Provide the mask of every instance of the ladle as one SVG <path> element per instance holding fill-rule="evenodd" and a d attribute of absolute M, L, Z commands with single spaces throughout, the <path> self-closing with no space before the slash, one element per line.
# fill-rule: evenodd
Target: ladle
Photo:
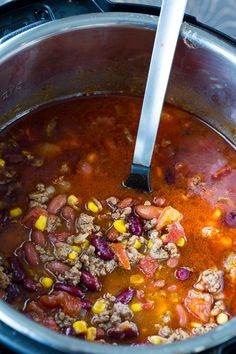
<path fill-rule="evenodd" d="M 151 191 L 150 182 L 150 167 L 158 129 L 159 125 L 166 91 L 171 69 L 173 59 L 180 29 L 182 23 L 187 2 L 187 0 L 163 0 L 155 38 L 144 98 L 136 142 L 131 170 L 128 180 L 123 183 L 127 187 L 149 192 Z"/>

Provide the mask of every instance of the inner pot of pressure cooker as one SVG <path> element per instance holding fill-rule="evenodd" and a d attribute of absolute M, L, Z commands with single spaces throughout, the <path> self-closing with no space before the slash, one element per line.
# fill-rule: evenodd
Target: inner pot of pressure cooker
<path fill-rule="evenodd" d="M 235 133 L 236 51 L 233 44 L 195 26 L 184 23 L 178 44 L 151 167 L 152 193 L 144 193 L 125 188 L 123 182 L 129 174 L 155 32 L 157 17 L 129 14 L 100 14 L 93 17 L 81 16 L 54 22 L 20 35 L 3 44 L 0 62 L 0 113 L 2 130 L 0 134 L 0 290 L 1 298 L 33 321 L 61 334 L 88 341 L 106 344 L 158 345 L 191 338 L 216 330 L 230 321 L 235 314 L 236 250 L 236 172 Z"/>

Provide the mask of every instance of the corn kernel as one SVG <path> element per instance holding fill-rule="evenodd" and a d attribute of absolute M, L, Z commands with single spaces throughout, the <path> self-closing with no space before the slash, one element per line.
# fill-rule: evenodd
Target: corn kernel
<path fill-rule="evenodd" d="M 74 245 L 73 244 L 72 249 L 73 251 L 79 254 L 83 251 L 82 250 L 80 246 Z"/>
<path fill-rule="evenodd" d="M 10 210 L 10 215 L 12 218 L 16 218 L 20 216 L 22 213 L 22 212 L 21 208 L 18 207 Z"/>
<path fill-rule="evenodd" d="M 53 283 L 53 279 L 49 277 L 43 277 L 41 280 L 41 284 L 46 288 L 51 288 L 51 287 Z"/>
<path fill-rule="evenodd" d="M 87 333 L 88 327 L 87 329 L 87 324 L 86 322 L 81 320 L 82 321 L 77 321 L 72 324 L 72 326 L 76 334 L 78 334 Z"/>
<path fill-rule="evenodd" d="M 200 323 L 196 322 L 191 322 L 190 325 L 191 323 L 191 327 L 196 328 L 198 328 L 202 326 Z"/>
<path fill-rule="evenodd" d="M 127 229 L 126 230 L 125 222 L 122 220 L 116 220 L 113 225 L 114 227 L 118 232 L 124 234 L 122 233 L 126 233 Z"/>
<path fill-rule="evenodd" d="M 86 338 L 86 340 L 90 341 L 94 341 L 95 340 L 97 335 L 97 331 L 95 327 L 89 327 L 87 331 Z"/>
<path fill-rule="evenodd" d="M 150 250 L 152 248 L 154 244 L 152 240 L 149 240 L 147 246 Z"/>
<path fill-rule="evenodd" d="M 227 248 L 231 248 L 233 243 L 233 241 L 229 236 L 226 236 L 222 237 L 218 240 L 216 241 L 220 243 L 221 247 L 227 249 Z"/>
<path fill-rule="evenodd" d="M 158 178 L 162 178 L 163 176 L 163 170 L 159 167 L 156 168 L 156 173 Z"/>
<path fill-rule="evenodd" d="M 220 209 L 219 208 L 215 210 L 212 216 L 213 221 L 214 220 L 217 220 L 221 217 L 222 213 Z"/>
<path fill-rule="evenodd" d="M 68 205 L 70 205 L 72 207 L 76 206 L 78 204 L 79 200 L 75 195 L 69 195 L 67 201 Z"/>
<path fill-rule="evenodd" d="M 68 254 L 68 259 L 73 260 L 75 260 L 77 257 L 78 256 L 76 252 L 72 252 Z"/>
<path fill-rule="evenodd" d="M 0 160 L 0 166 L 1 168 L 5 167 L 5 160 L 1 159 Z"/>
<path fill-rule="evenodd" d="M 133 246 L 134 246 L 135 249 L 140 249 L 142 245 L 140 241 L 136 239 Z"/>
<path fill-rule="evenodd" d="M 97 157 L 96 153 L 89 153 L 87 156 L 87 161 L 91 163 L 93 163 L 97 158 Z"/>
<path fill-rule="evenodd" d="M 185 241 L 184 237 L 181 237 L 177 242 L 177 246 L 182 247 L 185 245 Z"/>
<path fill-rule="evenodd" d="M 35 224 L 35 228 L 36 228 L 41 231 L 44 231 L 47 223 L 47 217 L 43 215 L 40 215 L 38 219 L 36 220 Z"/>
<path fill-rule="evenodd" d="M 134 303 L 130 305 L 131 310 L 134 312 L 139 312 L 143 310 L 142 304 L 140 303 Z"/>
<path fill-rule="evenodd" d="M 105 300 L 101 299 L 99 300 L 97 300 L 94 304 L 92 308 L 93 313 L 96 314 L 100 314 L 105 311 L 106 307 L 106 303 Z"/>
<path fill-rule="evenodd" d="M 88 248 L 90 244 L 89 240 L 86 239 L 81 245 L 82 250 L 83 249 L 87 249 Z"/>
<path fill-rule="evenodd" d="M 99 212 L 99 208 L 98 207 L 93 201 L 89 201 L 87 207 L 88 205 L 88 209 L 94 213 L 98 213 Z"/>
<path fill-rule="evenodd" d="M 148 337 L 148 341 L 154 345 L 159 345 L 163 343 L 164 342 L 164 338 L 160 337 L 162 336 L 155 335 L 150 336 Z"/>
<path fill-rule="evenodd" d="M 227 314 L 225 313 L 220 313 L 216 318 L 216 322 L 220 325 L 222 325 L 228 322 L 229 318 Z"/>
<path fill-rule="evenodd" d="M 138 274 L 134 275 L 133 274 L 130 278 L 130 283 L 134 285 L 140 285 L 144 283 L 144 279 L 143 276 L 142 276 Z"/>

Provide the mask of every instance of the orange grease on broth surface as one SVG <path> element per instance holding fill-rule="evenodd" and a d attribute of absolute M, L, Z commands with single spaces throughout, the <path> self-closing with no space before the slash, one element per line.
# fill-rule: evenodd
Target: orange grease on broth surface
<path fill-rule="evenodd" d="M 123 188 L 122 183 L 128 175 L 133 154 L 135 140 L 142 101 L 140 98 L 128 97 L 90 97 L 61 103 L 31 114 L 7 129 L 1 135 L 1 140 L 14 136 L 23 150 L 28 150 L 40 158 L 43 143 L 55 144 L 57 148 L 49 153 L 44 151 L 44 165 L 39 168 L 28 165 L 23 169 L 16 165 L 22 184 L 16 200 L 7 202 L 9 207 L 20 206 L 25 212 L 27 204 L 27 195 L 34 190 L 37 183 L 51 184 L 52 180 L 64 174 L 65 180 L 70 182 L 71 186 L 67 192 L 80 196 L 83 205 L 94 196 L 101 201 L 112 195 L 121 199 L 127 196 L 138 197 L 138 192 Z M 200 272 L 213 266 L 223 269 L 223 260 L 228 250 L 222 250 L 219 236 L 218 240 L 203 238 L 200 230 L 208 225 L 217 204 L 224 212 L 228 209 L 227 203 L 217 203 L 217 198 L 226 195 L 231 176 L 224 178 L 224 182 L 211 179 L 210 175 L 216 171 L 226 163 L 236 167 L 236 153 L 215 133 L 187 113 L 170 106 L 165 105 L 152 163 L 151 176 L 151 184 L 154 192 L 145 196 L 146 199 L 152 201 L 155 194 L 166 199 L 166 205 L 171 205 L 183 214 L 182 224 L 187 238 L 187 244 L 182 249 L 178 266 L 190 267 L 194 272 L 187 281 L 181 282 L 174 277 L 173 270 L 165 266 L 163 271 L 158 271 L 155 279 L 165 279 L 167 287 L 174 284 L 178 285 L 178 290 L 171 294 L 163 290 L 150 289 L 148 280 L 139 288 L 144 290 L 148 299 L 155 301 L 154 310 L 136 313 L 134 319 L 141 331 L 140 342 L 148 335 L 156 333 L 155 324 L 168 309 L 172 314 L 170 327 L 179 328 L 175 304 L 180 303 L 196 281 Z M 165 176 L 166 170 L 174 171 L 175 163 L 184 162 L 190 165 L 190 175 L 200 174 L 204 176 L 208 190 L 218 184 L 217 197 L 207 193 L 186 197 L 187 191 L 185 178 L 178 177 L 175 184 L 167 184 Z M 108 292 L 115 294 L 129 285 L 130 274 L 143 274 L 135 269 L 130 272 L 118 269 L 102 279 L 103 285 L 102 293 Z M 28 230 L 19 233 L 16 229 L 1 235 L 0 251 L 5 256 L 9 256 L 15 248 L 28 237 Z M 212 221 L 220 231 L 220 235 L 231 237 L 234 243 L 236 239 L 236 230 L 225 227 L 221 221 Z M 225 299 L 227 308 L 234 315 L 236 310 L 230 305 L 234 289 L 225 276 L 225 289 L 232 295 Z M 51 120 L 55 120 L 56 126 L 48 137 L 45 133 L 45 128 Z M 60 172 L 61 165 L 67 163 L 70 170 L 67 174 Z M 234 206 L 236 192 L 231 188 L 231 198 Z M 91 299 L 95 300 L 101 295 L 97 293 L 91 293 Z M 197 320 L 189 314 L 191 321 Z M 92 161 L 89 167 L 88 158 Z"/>

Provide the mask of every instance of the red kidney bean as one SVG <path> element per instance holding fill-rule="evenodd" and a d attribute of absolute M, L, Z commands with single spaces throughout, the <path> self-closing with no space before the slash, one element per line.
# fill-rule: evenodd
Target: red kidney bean
<path fill-rule="evenodd" d="M 13 164 L 17 164 L 23 161 L 24 157 L 20 154 L 14 153 L 16 154 L 8 154 L 4 155 L 4 159 L 8 162 Z"/>
<path fill-rule="evenodd" d="M 89 310 L 92 308 L 92 303 L 88 300 L 82 300 L 81 303 L 82 309 Z"/>
<path fill-rule="evenodd" d="M 70 270 L 70 267 L 67 265 L 59 261 L 58 261 L 54 260 L 56 261 L 51 261 L 46 264 L 46 269 L 47 269 L 53 273 L 57 275 L 64 274 L 65 272 Z"/>
<path fill-rule="evenodd" d="M 117 205 L 118 208 L 123 209 L 127 207 L 129 207 L 133 205 L 133 199 L 129 197 L 126 198 L 120 201 Z"/>
<path fill-rule="evenodd" d="M 19 261 L 16 257 L 10 257 L 9 260 L 10 268 L 12 272 L 12 280 L 17 283 L 18 283 L 22 282 L 25 277 L 25 273 Z"/>
<path fill-rule="evenodd" d="M 96 337 L 97 340 L 102 339 L 105 337 L 105 331 L 101 328 L 97 328 Z"/>
<path fill-rule="evenodd" d="M 95 247 L 96 251 L 100 258 L 106 261 L 112 260 L 114 257 L 114 253 L 107 243 L 103 237 L 95 236 L 93 236 L 91 240 L 91 244 Z"/>
<path fill-rule="evenodd" d="M 108 240 L 113 241 L 115 241 L 119 236 L 119 232 L 113 227 L 111 227 L 108 232 L 107 235 Z"/>
<path fill-rule="evenodd" d="M 135 293 L 135 289 L 131 287 L 127 287 L 129 288 L 124 289 L 117 295 L 116 296 L 116 302 L 120 302 L 124 304 L 128 304 L 132 299 Z"/>
<path fill-rule="evenodd" d="M 64 232 L 60 233 L 50 233 L 48 236 L 49 239 L 52 245 L 53 245 L 58 242 L 64 242 L 68 237 L 72 235 L 72 233 L 70 232 Z"/>
<path fill-rule="evenodd" d="M 32 279 L 26 278 L 25 278 L 22 283 L 23 286 L 27 291 L 31 292 L 35 292 L 37 289 L 36 285 Z"/>
<path fill-rule="evenodd" d="M 62 330 L 62 334 L 63 333 L 68 336 L 74 336 L 72 337 L 76 336 L 76 334 L 72 326 L 70 326 L 65 328 Z"/>
<path fill-rule="evenodd" d="M 46 245 L 46 239 L 43 232 L 38 230 L 36 230 L 32 231 L 31 240 L 32 238 L 32 240 L 35 244 L 40 246 L 43 247 Z"/>
<path fill-rule="evenodd" d="M 15 299 L 20 296 L 21 292 L 17 284 L 12 284 L 14 283 L 10 284 L 9 285 L 6 290 L 7 290 L 6 293 L 6 302 L 9 302 L 10 303 Z"/>
<path fill-rule="evenodd" d="M 79 288 L 75 286 L 68 285 L 61 283 L 55 283 L 54 288 L 54 290 L 61 290 L 66 292 L 72 295 L 76 296 L 80 298 L 83 298 L 85 295 L 85 293 Z"/>
<path fill-rule="evenodd" d="M 123 323 L 117 326 L 118 327 L 109 328 L 106 333 L 107 337 L 114 339 L 129 339 L 137 337 L 139 334 L 138 328 L 137 327 L 135 323 L 126 321 L 126 322 Z"/>
<path fill-rule="evenodd" d="M 39 257 L 34 244 L 32 242 L 28 241 L 26 241 L 23 245 L 24 252 L 25 254 L 25 258 L 28 263 L 32 266 L 37 266 L 39 263 Z"/>
<path fill-rule="evenodd" d="M 177 304 L 176 306 L 176 310 L 179 316 L 179 325 L 181 328 L 186 327 L 186 326 L 188 322 L 187 314 L 184 308 L 181 304 Z"/>
<path fill-rule="evenodd" d="M 191 272 L 189 268 L 185 267 L 180 267 L 179 269 L 175 271 L 175 277 L 178 279 L 183 281 L 188 279 L 190 276 Z"/>
<path fill-rule="evenodd" d="M 78 167 L 77 172 L 82 176 L 86 178 L 90 178 L 92 176 L 93 172 L 93 168 L 91 164 L 85 161 L 81 161 L 78 163 Z"/>
<path fill-rule="evenodd" d="M 4 300 L 6 296 L 6 292 L 4 290 L 0 289 L 0 300 Z"/>
<path fill-rule="evenodd" d="M 141 221 L 138 216 L 132 214 L 128 216 L 129 228 L 129 232 L 135 235 L 139 236 L 141 235 L 143 230 L 142 229 Z"/>
<path fill-rule="evenodd" d="M 0 228 L 3 228 L 8 223 L 9 219 L 9 214 L 8 210 L 4 209 L 3 208 L 0 212 Z"/>
<path fill-rule="evenodd" d="M 61 213 L 63 217 L 67 222 L 67 226 L 70 231 L 75 231 L 75 223 L 76 217 L 74 209 L 68 206 L 66 206 L 62 208 Z"/>
<path fill-rule="evenodd" d="M 102 287 L 100 281 L 90 273 L 87 271 L 83 270 L 81 273 L 81 277 L 80 279 L 83 285 L 89 289 L 89 290 L 94 291 L 100 291 Z"/>
<path fill-rule="evenodd" d="M 67 198 L 65 194 L 60 194 L 56 196 L 49 202 L 48 206 L 47 211 L 52 214 L 58 214 L 62 208 L 66 205 L 67 201 Z"/>
<path fill-rule="evenodd" d="M 155 197 L 153 199 L 153 204 L 155 204 L 155 206 L 162 207 L 164 206 L 166 201 L 165 198 L 161 198 Z"/>
<path fill-rule="evenodd" d="M 236 211 L 229 211 L 231 212 L 227 212 L 224 218 L 224 223 L 228 226 L 232 228 L 236 228 Z"/>
<path fill-rule="evenodd" d="M 179 259 L 176 257 L 174 258 L 172 258 L 168 259 L 167 264 L 167 266 L 171 268 L 175 268 L 178 264 Z"/>
<path fill-rule="evenodd" d="M 161 208 L 155 206 L 149 205 L 137 205 L 135 209 L 136 213 L 142 218 L 146 220 L 150 220 L 154 218 L 157 218 L 160 214 L 162 210 Z"/>
<path fill-rule="evenodd" d="M 176 180 L 175 173 L 174 171 L 170 169 L 166 169 L 165 174 L 165 179 L 168 185 L 172 185 L 175 184 L 175 178 Z"/>
<path fill-rule="evenodd" d="M 23 219 L 22 222 L 26 227 L 31 228 L 39 217 L 41 215 L 46 216 L 47 218 L 48 214 L 47 211 L 45 209 L 38 207 L 33 207 L 35 208 L 30 209 L 26 214 Z"/>

